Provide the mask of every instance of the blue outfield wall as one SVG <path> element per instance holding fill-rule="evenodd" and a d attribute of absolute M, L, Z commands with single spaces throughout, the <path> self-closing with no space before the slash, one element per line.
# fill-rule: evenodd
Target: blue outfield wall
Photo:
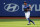
<path fill-rule="evenodd" d="M 0 16 L 25 16 L 23 9 L 23 2 L 26 1 L 27 1 L 28 4 L 31 4 L 32 8 L 31 6 L 32 10 L 31 8 L 31 16 L 40 16 L 40 0 L 0 0 Z"/>

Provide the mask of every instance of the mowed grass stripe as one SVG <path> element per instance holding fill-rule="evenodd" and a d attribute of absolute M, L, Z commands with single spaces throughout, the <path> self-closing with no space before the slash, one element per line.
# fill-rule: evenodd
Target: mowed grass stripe
<path fill-rule="evenodd" d="M 35 20 L 37 19 L 32 19 L 35 23 L 35 25 L 31 24 L 32 25 L 27 25 L 28 21 L 25 20 L 27 19 L 0 19 L 0 27 L 40 27 L 40 19 Z"/>

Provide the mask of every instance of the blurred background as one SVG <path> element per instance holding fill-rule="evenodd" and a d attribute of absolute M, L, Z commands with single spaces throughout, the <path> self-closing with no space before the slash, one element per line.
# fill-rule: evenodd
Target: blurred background
<path fill-rule="evenodd" d="M 24 4 L 23 6 L 24 1 L 25 1 L 29 4 L 31 4 L 32 8 L 31 12 L 31 16 L 35 16 L 33 17 L 37 16 L 40 17 L 40 0 L 4 0 L 0 0 L 0 16 L 14 16 L 12 17 L 17 16 L 25 16 L 23 8 Z"/>

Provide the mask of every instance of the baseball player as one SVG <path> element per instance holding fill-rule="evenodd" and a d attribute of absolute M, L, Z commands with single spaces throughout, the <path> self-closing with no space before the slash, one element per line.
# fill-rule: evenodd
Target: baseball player
<path fill-rule="evenodd" d="M 30 21 L 30 17 L 31 5 L 27 4 L 25 0 L 24 2 L 24 8 L 25 16 L 26 18 L 29 22 L 27 25 L 28 25 L 32 24 L 30 22 L 32 22 L 35 26 L 35 24 L 31 19 Z"/>

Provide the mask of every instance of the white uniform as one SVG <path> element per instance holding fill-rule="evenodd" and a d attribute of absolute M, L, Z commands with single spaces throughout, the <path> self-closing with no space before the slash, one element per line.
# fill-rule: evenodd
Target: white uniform
<path fill-rule="evenodd" d="M 25 11 L 25 15 L 26 19 L 30 17 L 30 11 L 26 12 Z"/>

